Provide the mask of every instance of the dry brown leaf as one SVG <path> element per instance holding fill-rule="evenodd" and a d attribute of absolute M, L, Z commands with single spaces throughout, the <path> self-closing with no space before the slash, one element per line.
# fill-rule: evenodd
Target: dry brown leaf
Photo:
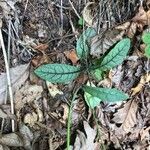
<path fill-rule="evenodd" d="M 45 53 L 45 50 L 47 50 L 49 46 L 48 44 L 44 44 L 40 43 L 40 44 L 32 48 L 34 48 L 34 49 L 43 53 Z"/>
<path fill-rule="evenodd" d="M 26 123 L 29 124 L 30 127 L 33 127 L 38 120 L 38 115 L 34 112 L 30 113 L 29 113 L 25 115 L 24 120 L 25 125 Z"/>
<path fill-rule="evenodd" d="M 63 95 L 63 92 L 59 90 L 57 85 L 55 84 L 50 83 L 52 82 L 46 81 L 46 84 L 50 95 L 54 98 L 57 94 L 62 95 Z"/>
<path fill-rule="evenodd" d="M 69 51 L 65 51 L 64 53 L 66 57 L 70 60 L 72 60 L 70 61 L 74 64 L 76 64 L 79 59 L 77 55 L 75 50 L 73 49 Z"/>
<path fill-rule="evenodd" d="M 20 137 L 15 133 L 11 133 L 9 134 L 5 134 L 1 135 L 0 142 L 2 144 L 9 146 L 15 147 L 19 147 L 23 146 L 23 142 L 21 137 Z"/>
<path fill-rule="evenodd" d="M 140 81 L 136 87 L 131 89 L 132 91 L 132 96 L 133 96 L 141 91 L 142 91 L 143 88 L 146 83 L 150 82 L 150 74 L 146 74 L 142 76 L 141 77 Z"/>
<path fill-rule="evenodd" d="M 35 85 L 31 85 L 27 82 L 23 87 L 16 91 L 14 98 L 15 96 L 15 109 L 17 110 L 21 110 L 19 109 L 23 108 L 25 103 L 29 103 L 30 101 L 30 103 L 37 99 L 41 97 L 41 92 L 42 94 L 43 90 L 42 86 Z"/>
<path fill-rule="evenodd" d="M 140 140 L 142 141 L 147 139 L 148 141 L 149 139 L 149 135 L 150 137 L 149 130 L 150 132 L 150 127 L 149 127 L 145 129 L 142 129 L 140 132 Z"/>
<path fill-rule="evenodd" d="M 133 38 L 137 30 L 137 23 L 133 22 L 132 22 L 128 30 L 127 35 L 129 38 Z"/>
<path fill-rule="evenodd" d="M 107 30 L 107 31 L 102 33 L 98 35 L 97 35 L 91 39 L 91 43 L 90 47 L 91 45 L 90 53 L 93 57 L 94 56 L 98 57 L 105 53 L 111 46 L 120 40 L 121 40 L 125 32 L 126 31 L 121 31 L 117 29 L 112 29 L 114 30 Z"/>
<path fill-rule="evenodd" d="M 86 23 L 90 26 L 92 26 L 93 22 L 93 18 L 94 18 L 92 14 L 92 11 L 91 6 L 95 5 L 95 3 L 93 2 L 88 2 L 84 8 L 83 11 L 82 15 L 83 13 L 83 18 Z"/>
<path fill-rule="evenodd" d="M 114 118 L 112 120 L 116 123 L 118 123 L 122 125 L 118 128 L 116 128 L 116 131 L 115 131 L 117 135 L 120 135 L 125 136 L 123 135 L 131 131 L 132 127 L 133 128 L 137 121 L 136 112 L 137 114 L 138 105 L 136 101 L 134 100 L 129 100 L 129 101 L 125 103 L 123 108 L 119 109 L 114 115 Z"/>
<path fill-rule="evenodd" d="M 22 124 L 20 124 L 19 127 L 19 131 L 23 139 L 24 147 L 26 150 L 32 149 L 32 143 L 34 136 L 32 132 L 26 125 Z"/>
<path fill-rule="evenodd" d="M 26 80 L 28 78 L 29 72 L 29 64 L 23 64 L 25 65 L 20 65 L 16 67 L 10 69 L 10 74 L 11 78 L 12 88 L 13 92 L 15 92 L 15 90 L 19 88 Z M 0 82 L 1 80 L 0 89 L 0 104 L 2 104 L 4 102 L 6 91 L 7 82 L 6 77 L 6 73 L 2 73 L 0 76 Z"/>
<path fill-rule="evenodd" d="M 115 29 L 119 30 L 123 30 L 121 31 L 126 30 L 129 28 L 130 24 L 130 22 L 126 22 L 122 24 L 117 26 L 116 28 L 115 26 Z"/>
<path fill-rule="evenodd" d="M 84 120 L 83 124 L 84 122 L 84 128 L 86 133 L 86 137 L 85 134 L 83 132 L 79 131 L 78 130 L 78 134 L 75 141 L 74 146 L 74 150 L 80 150 L 78 149 L 83 150 L 96 150 L 97 148 L 98 143 L 94 143 L 94 142 L 96 135 L 96 131 L 90 127 L 90 125 L 86 122 Z"/>
<path fill-rule="evenodd" d="M 35 67 L 37 67 L 43 64 L 45 64 L 50 63 L 50 59 L 49 59 L 48 55 L 44 54 L 43 55 L 39 55 L 33 58 L 32 61 L 32 65 Z"/>

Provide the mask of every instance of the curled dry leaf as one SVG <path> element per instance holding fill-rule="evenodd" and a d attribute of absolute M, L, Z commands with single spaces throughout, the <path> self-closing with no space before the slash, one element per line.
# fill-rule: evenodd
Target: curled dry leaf
<path fill-rule="evenodd" d="M 129 100 L 128 102 L 124 104 L 123 108 L 119 109 L 114 115 L 114 118 L 112 120 L 116 123 L 122 124 L 121 125 L 118 129 L 116 126 L 115 132 L 117 136 L 118 134 L 118 137 L 123 136 L 129 132 L 130 132 L 132 128 L 133 128 L 137 121 L 136 112 L 137 114 L 138 105 L 136 101 L 134 100 Z"/>
<path fill-rule="evenodd" d="M 15 90 L 19 88 L 26 80 L 28 78 L 29 72 L 29 64 L 23 64 L 25 65 L 20 65 L 14 68 L 11 68 L 10 71 L 11 80 L 13 92 L 15 92 Z M 0 89 L 0 103 L 1 105 L 4 101 L 6 92 L 7 84 L 7 80 L 6 73 L 2 73 L 0 76 L 0 82 L 1 80 Z"/>
<path fill-rule="evenodd" d="M 0 143 L 4 145 L 15 147 L 19 147 L 23 146 L 23 142 L 22 139 L 18 134 L 14 133 L 9 133 L 11 134 L 3 134 L 0 139 Z"/>
<path fill-rule="evenodd" d="M 150 82 L 150 74 L 146 74 L 142 76 L 141 77 L 140 81 L 136 87 L 131 89 L 132 91 L 132 96 L 133 96 L 140 92 L 140 90 L 141 92 L 143 88 L 146 83 Z"/>
<path fill-rule="evenodd" d="M 142 129 L 140 132 L 140 140 L 142 141 L 147 139 L 148 141 L 149 139 L 149 135 L 150 127 L 145 128 L 147 129 Z"/>
<path fill-rule="evenodd" d="M 34 49 L 43 53 L 45 53 L 45 50 L 50 46 L 48 44 L 44 44 L 40 43 L 40 44 L 34 47 Z"/>
<path fill-rule="evenodd" d="M 95 4 L 94 2 L 88 2 L 84 8 L 83 11 L 82 15 L 83 13 L 83 18 L 86 23 L 90 26 L 92 26 L 93 22 L 94 15 L 93 17 L 92 12 L 93 9 L 92 6 L 96 5 Z"/>

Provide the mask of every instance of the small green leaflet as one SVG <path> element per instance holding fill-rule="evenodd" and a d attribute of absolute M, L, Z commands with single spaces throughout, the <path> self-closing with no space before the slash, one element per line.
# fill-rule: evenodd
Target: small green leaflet
<path fill-rule="evenodd" d="M 96 35 L 96 31 L 94 30 L 95 29 L 90 27 L 86 29 L 82 34 L 77 41 L 76 49 L 78 57 L 81 59 L 82 59 L 86 58 L 89 52 L 89 47 L 88 43 L 91 38 Z"/>
<path fill-rule="evenodd" d="M 148 58 L 150 58 L 150 44 L 146 46 L 145 51 L 145 56 Z"/>
<path fill-rule="evenodd" d="M 95 107 L 99 105 L 101 101 L 102 100 L 98 98 L 93 96 L 90 94 L 86 92 L 85 91 L 84 96 L 85 100 L 88 106 L 93 109 Z M 95 86 L 92 82 L 91 85 L 92 87 L 96 87 Z M 88 81 L 87 85 L 89 86 L 90 84 Z"/>
<path fill-rule="evenodd" d="M 84 86 L 83 89 L 83 90 L 91 95 L 100 99 L 103 101 L 114 102 L 116 102 L 128 99 L 129 98 L 128 95 L 123 92 L 118 90 L 114 88 L 113 89 L 107 88 L 100 88 L 88 86 Z"/>
<path fill-rule="evenodd" d="M 78 24 L 82 26 L 83 26 L 85 22 L 82 17 L 78 20 Z"/>
<path fill-rule="evenodd" d="M 113 68 L 122 63 L 126 56 L 130 48 L 130 39 L 128 38 L 124 38 L 126 39 L 123 39 L 115 45 L 115 47 L 105 56 L 100 65 L 100 68 L 99 69 L 103 71 L 109 70 L 109 69 Z"/>
<path fill-rule="evenodd" d="M 147 32 L 143 34 L 142 39 L 145 44 L 150 44 L 150 33 L 148 32 Z"/>
<path fill-rule="evenodd" d="M 43 65 L 39 67 L 34 71 L 36 75 L 43 79 L 47 81 L 49 81 L 53 83 L 66 83 L 73 80 L 74 79 L 78 76 L 80 72 L 80 68 L 77 67 L 64 64 L 59 64 L 55 63 L 57 64 L 49 64 Z"/>
<path fill-rule="evenodd" d="M 99 81 L 103 79 L 103 72 L 99 69 L 94 69 L 96 70 L 91 70 L 90 72 L 92 77 L 96 80 Z"/>

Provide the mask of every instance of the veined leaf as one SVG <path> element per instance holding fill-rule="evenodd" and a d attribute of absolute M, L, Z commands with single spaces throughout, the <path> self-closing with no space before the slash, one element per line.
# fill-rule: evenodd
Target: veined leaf
<path fill-rule="evenodd" d="M 126 38 L 117 43 L 115 47 L 105 56 L 100 65 L 100 68 L 99 69 L 103 71 L 109 70 L 110 69 L 122 63 L 126 56 L 130 48 L 130 39 L 128 38 Z"/>
<path fill-rule="evenodd" d="M 143 34 L 142 39 L 145 44 L 150 44 L 150 33 L 148 32 L 147 32 Z"/>
<path fill-rule="evenodd" d="M 123 92 L 118 90 L 114 88 L 115 89 L 105 88 L 100 88 L 88 86 L 84 86 L 83 89 L 84 91 L 90 94 L 95 97 L 96 97 L 102 100 L 102 101 L 115 102 L 125 100 L 129 98 L 128 95 Z"/>
<path fill-rule="evenodd" d="M 43 65 L 36 69 L 35 72 L 36 75 L 45 80 L 49 81 L 53 83 L 66 83 L 73 80 L 74 79 L 78 76 L 80 72 L 80 68 L 77 67 L 64 64 L 59 64 L 55 63 L 57 64 L 49 64 Z"/>
<path fill-rule="evenodd" d="M 89 52 L 89 47 L 88 43 L 91 38 L 96 35 L 96 31 L 94 30 L 95 29 L 90 27 L 86 29 L 82 34 L 77 41 L 76 49 L 78 57 L 81 59 L 87 58 L 86 57 Z"/>

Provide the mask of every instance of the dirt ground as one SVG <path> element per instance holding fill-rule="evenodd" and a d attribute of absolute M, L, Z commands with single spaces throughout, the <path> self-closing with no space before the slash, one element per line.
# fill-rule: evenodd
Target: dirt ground
<path fill-rule="evenodd" d="M 143 33 L 150 33 L 150 0 L 104 0 L 39 0 L 0 0 L 0 125 L 1 129 L 0 144 L 0 149 L 5 150 L 65 150 L 70 139 L 69 149 L 76 150 L 149 150 L 150 148 L 150 60 L 145 54 L 146 45 L 142 40 Z M 84 73 L 74 80 L 66 84 L 55 84 L 51 82 L 45 81 L 38 77 L 33 71 L 43 64 L 50 64 L 59 63 L 85 67 L 93 63 L 97 58 L 105 56 L 114 47 L 116 43 L 125 38 L 131 39 L 131 46 L 128 55 L 122 63 L 116 67 L 104 72 L 102 79 L 98 81 L 90 77 L 88 73 Z M 124 101 L 111 103 L 102 100 L 97 106 L 92 109 L 87 104 L 84 91 L 79 88 L 89 82 L 98 87 L 111 88 L 116 88 L 124 92 L 129 95 L 128 99 Z M 81 61 L 77 55 L 77 43 L 81 35 L 87 28 L 91 28 L 95 30 L 96 34 L 90 42 L 90 57 Z M 69 120 L 70 107 L 71 109 L 71 119 Z M 68 130 L 68 123 L 70 126 L 70 134 Z M 78 89 L 77 95 L 74 93 Z M 75 98 L 72 102 L 72 100 L 75 94 Z"/>

